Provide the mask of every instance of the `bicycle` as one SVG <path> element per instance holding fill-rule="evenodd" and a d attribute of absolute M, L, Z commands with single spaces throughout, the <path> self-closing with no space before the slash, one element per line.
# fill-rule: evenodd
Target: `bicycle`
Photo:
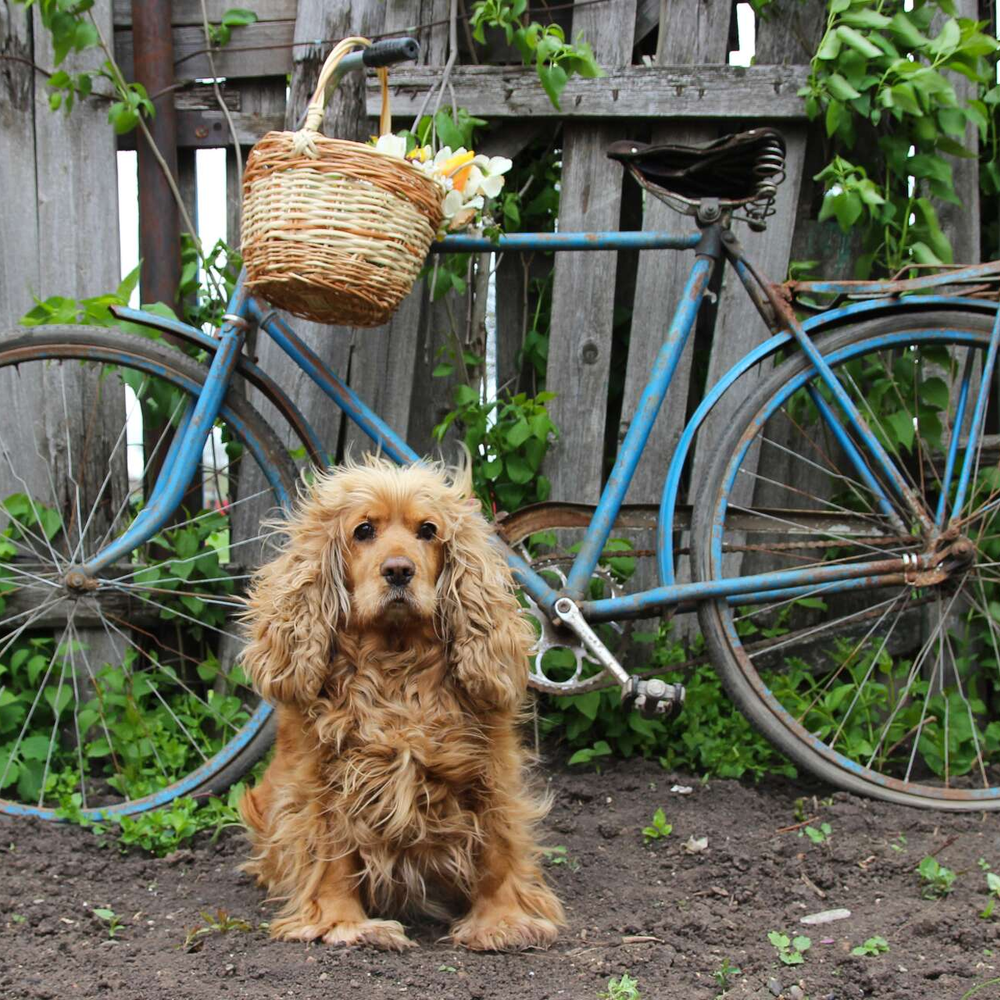
<path fill-rule="evenodd" d="M 531 682 L 539 690 L 572 695 L 615 682 L 627 706 L 665 717 L 681 706 L 684 687 L 629 675 L 596 631 L 602 623 L 697 610 L 712 660 L 740 711 L 793 761 L 842 788 L 903 803 L 953 810 L 999 809 L 997 697 L 1000 540 L 993 529 L 1000 483 L 992 453 L 999 410 L 993 389 L 1000 320 L 996 302 L 954 290 L 1000 274 L 1000 262 L 899 281 L 773 283 L 754 266 L 731 227 L 737 217 L 762 230 L 781 178 L 784 148 L 778 133 L 756 129 L 728 151 L 684 152 L 687 167 L 714 162 L 744 183 L 739 194 L 664 179 L 635 146 L 617 151 L 641 184 L 696 220 L 696 233 L 568 233 L 446 237 L 436 251 L 667 249 L 695 252 L 687 287 L 597 506 L 543 503 L 511 515 L 498 526 L 498 539 L 541 631 Z M 296 405 L 242 349 L 252 327 L 264 332 L 395 462 L 416 462 L 420 457 L 307 347 L 276 311 L 250 294 L 241 277 L 217 336 L 140 310 L 115 308 L 118 318 L 174 340 L 205 359 L 121 329 L 52 326 L 0 337 L 0 376 L 10 419 L 0 426 L 0 481 L 17 488 L 2 501 L 7 520 L 0 541 L 0 797 L 0 812 L 57 819 L 70 801 L 83 818 L 115 817 L 161 806 L 177 796 L 221 791 L 244 774 L 269 747 L 271 708 L 255 700 L 238 665 L 237 612 L 262 514 L 294 499 L 298 472 L 268 422 L 240 392 L 240 382 L 256 387 L 292 428 L 313 462 L 324 463 L 325 448 Z M 623 504 L 628 485 L 716 269 L 729 263 L 771 333 L 704 394 L 671 458 L 658 511 Z M 614 529 L 656 524 L 659 586 L 633 594 L 606 593 L 605 548 Z M 751 370 L 763 373 L 742 403 L 686 516 L 677 499 L 693 440 L 715 403 Z M 544 529 L 586 528 L 567 573 L 554 558 L 533 567 L 527 540 Z M 16 415 L 46 392 L 63 416 L 23 437 Z M 342 71 L 412 56 L 412 47 L 384 44 L 346 58 Z M 683 528 L 690 528 L 692 583 L 679 582 L 674 548 Z M 800 321 L 791 293 L 829 297 L 829 307 Z M 573 667 L 559 672 L 545 658 L 554 647 L 570 650 Z M 140 414 L 144 436 L 134 461 L 127 453 Z"/>

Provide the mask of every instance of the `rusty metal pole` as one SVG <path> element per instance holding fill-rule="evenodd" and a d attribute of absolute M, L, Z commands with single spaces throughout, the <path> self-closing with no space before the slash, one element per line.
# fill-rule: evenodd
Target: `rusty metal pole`
<path fill-rule="evenodd" d="M 175 307 L 181 270 L 180 253 L 180 217 L 178 208 L 162 169 L 144 136 L 139 133 L 137 137 L 139 209 L 139 245 L 142 264 L 140 292 L 143 302 L 162 302 Z M 132 11 L 135 79 L 144 86 L 149 96 L 158 95 L 153 102 L 156 112 L 155 117 L 147 121 L 150 132 L 173 177 L 177 180 L 176 117 L 173 94 L 174 68 L 171 20 L 172 0 L 131 0 Z"/>
<path fill-rule="evenodd" d="M 142 133 L 137 136 L 139 210 L 139 247 L 142 263 L 140 290 L 142 303 L 162 302 L 177 310 L 181 270 L 180 211 L 162 168 Z M 142 84 L 153 101 L 156 113 L 147 123 L 152 138 L 177 184 L 178 171 L 176 115 L 173 95 L 174 67 L 171 0 L 132 0 L 134 68 L 136 81 Z M 144 419 L 144 440 L 150 460 L 147 464 L 147 490 L 156 481 L 167 449 L 155 447 L 163 429 L 152 420 Z M 201 465 L 184 495 L 183 506 L 192 511 L 200 510 L 203 504 Z"/>

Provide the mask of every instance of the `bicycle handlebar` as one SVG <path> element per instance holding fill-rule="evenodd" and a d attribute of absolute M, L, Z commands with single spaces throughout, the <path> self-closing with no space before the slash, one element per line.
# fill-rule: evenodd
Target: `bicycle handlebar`
<path fill-rule="evenodd" d="M 419 44 L 415 39 L 408 37 L 383 40 L 374 43 L 362 52 L 362 62 L 364 66 L 370 68 L 387 66 L 401 62 L 414 60 L 418 58 L 420 50 Z"/>

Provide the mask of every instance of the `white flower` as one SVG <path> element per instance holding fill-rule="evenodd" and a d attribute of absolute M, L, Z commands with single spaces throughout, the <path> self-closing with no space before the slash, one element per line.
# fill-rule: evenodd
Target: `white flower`
<path fill-rule="evenodd" d="M 407 142 L 404 137 L 391 134 L 385 134 L 378 137 L 375 143 L 375 150 L 401 159 L 405 158 Z"/>

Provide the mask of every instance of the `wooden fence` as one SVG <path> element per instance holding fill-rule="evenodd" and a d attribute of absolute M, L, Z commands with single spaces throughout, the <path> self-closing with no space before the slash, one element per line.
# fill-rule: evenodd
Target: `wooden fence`
<path fill-rule="evenodd" d="M 736 31 L 732 0 L 591 0 L 554 12 L 571 37 L 583 33 L 608 75 L 598 80 L 571 80 L 556 112 L 531 69 L 516 64 L 516 53 L 497 43 L 495 64 L 475 65 L 464 39 L 450 78 L 448 100 L 494 122 L 488 149 L 515 156 L 535 139 L 561 126 L 562 174 L 559 229 L 684 229 L 684 221 L 652 198 L 644 204 L 635 185 L 603 154 L 614 138 L 704 140 L 752 124 L 774 123 L 788 138 L 787 175 L 766 235 L 742 234 L 763 270 L 780 280 L 791 258 L 824 257 L 840 274 L 849 270 L 849 242 L 838 243 L 823 226 L 824 253 L 817 253 L 816 190 L 811 178 L 823 161 L 823 130 L 808 127 L 798 95 L 824 17 L 818 0 L 775 0 L 771 19 L 757 23 L 755 65 L 746 68 L 725 65 Z M 689 259 L 651 251 L 636 254 L 566 253 L 532 268 L 555 266 L 547 386 L 558 394 L 550 409 L 563 434 L 545 462 L 556 500 L 594 501 L 599 493 L 606 456 L 626 430 L 677 297 Z M 0 312 L 8 326 L 31 305 L 31 295 L 103 292 L 117 280 L 113 142 L 98 110 L 56 117 L 45 106 L 43 82 L 21 64 L 0 66 L 4 105 L 0 119 L 5 169 L 0 179 L 5 209 L 0 218 L 4 247 L 30 245 L 19 260 L 0 254 Z M 253 5 L 259 22 L 236 31 L 229 45 L 214 55 L 222 91 L 244 153 L 268 129 L 296 126 L 331 40 L 350 35 L 414 34 L 422 44 L 421 66 L 396 68 L 390 78 L 394 117 L 407 126 L 441 76 L 448 57 L 450 0 L 263 0 Z M 447 337 L 448 316 L 419 286 L 387 326 L 374 330 L 333 329 L 295 322 L 326 361 L 419 450 L 432 450 L 431 430 L 448 408 L 447 386 L 430 375 Z M 658 501 L 668 455 L 690 408 L 694 352 L 707 352 L 697 367 L 712 379 L 765 334 L 763 325 L 739 288 L 720 286 L 717 310 L 702 316 L 627 499 L 632 502 Z M 180 184 L 193 201 L 194 149 L 229 146 L 229 240 L 238 234 L 239 184 L 228 125 L 211 86 L 195 85 L 176 89 Z M 498 267 L 496 311 L 500 383 L 516 376 L 516 355 L 526 324 L 525 270 L 509 257 Z M 257 345 L 261 363 L 282 381 L 333 450 L 359 442 L 357 433 L 269 343 Z M 178 82 L 209 76 L 199 0 L 173 0 L 174 60 Z M 330 106 L 324 127 L 329 135 L 366 138 L 378 99 L 373 83 L 352 79 Z M 944 217 L 958 259 L 979 259 L 976 161 L 958 161 L 955 186 L 967 199 L 961 217 Z M 0 44 L 51 66 L 42 30 L 27 31 L 23 9 L 3 0 Z M 102 0 L 96 8 L 114 29 L 115 52 L 127 73 L 132 69 L 131 2 Z M 710 419 L 706 440 L 716 439 L 737 401 L 726 398 Z M 208 0 L 209 19 L 219 20 L 227 0 Z M 612 336 L 615 316 L 631 311 L 631 321 Z M 958 0 L 961 14 L 976 15 L 975 0 Z M 696 452 L 692 474 L 697 478 L 705 458 Z M 471 9 L 471 0 L 456 0 L 459 15 Z M 609 404 L 609 384 L 625 382 Z"/>

